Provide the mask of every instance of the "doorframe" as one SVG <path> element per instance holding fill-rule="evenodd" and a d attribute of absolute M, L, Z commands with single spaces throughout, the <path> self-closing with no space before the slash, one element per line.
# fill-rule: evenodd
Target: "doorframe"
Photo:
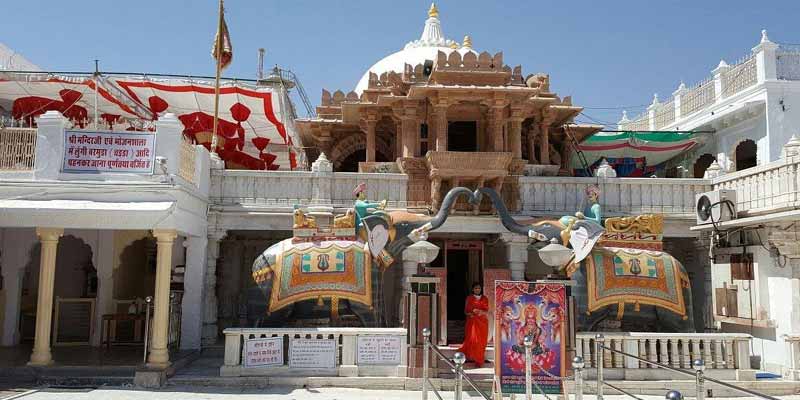
<path fill-rule="evenodd" d="M 481 240 L 457 240 L 445 239 L 443 266 L 444 273 L 442 278 L 445 284 L 444 289 L 441 296 L 446 298 L 449 287 L 446 282 L 448 270 L 448 260 L 447 258 L 448 250 L 478 250 L 480 253 L 480 276 L 482 280 L 483 269 L 485 266 L 485 241 Z M 441 308 L 440 313 L 441 317 L 440 324 L 440 330 L 444 342 L 448 344 L 447 322 L 448 324 L 447 305 L 448 303 L 440 298 L 439 304 Z"/>

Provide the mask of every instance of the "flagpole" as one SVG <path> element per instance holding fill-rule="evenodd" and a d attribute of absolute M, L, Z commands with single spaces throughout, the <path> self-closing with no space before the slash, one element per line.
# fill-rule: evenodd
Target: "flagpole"
<path fill-rule="evenodd" d="M 215 88 L 214 116 L 211 143 L 211 154 L 217 154 L 217 134 L 218 120 L 219 106 L 220 84 L 221 64 L 222 47 L 223 37 L 222 27 L 223 23 L 223 0 L 219 1 L 218 23 L 216 43 L 216 65 Z"/>

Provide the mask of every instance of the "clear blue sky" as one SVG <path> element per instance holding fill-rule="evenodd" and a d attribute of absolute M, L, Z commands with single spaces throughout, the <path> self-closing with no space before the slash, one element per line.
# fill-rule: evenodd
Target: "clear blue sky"
<path fill-rule="evenodd" d="M 471 34 L 476 50 L 503 51 L 507 65 L 522 65 L 524 73 L 549 72 L 553 89 L 561 95 L 573 95 L 574 104 L 589 107 L 628 107 L 631 116 L 641 111 L 656 91 L 662 99 L 670 95 L 683 79 L 689 86 L 708 75 L 722 57 L 730 62 L 747 54 L 760 38 L 760 29 L 766 28 L 772 41 L 800 43 L 800 0 L 749 1 L 644 1 L 497 1 L 445 0 L 437 3 L 445 35 L 460 42 L 465 34 Z M 93 58 L 101 59 L 101 70 L 178 74 L 211 75 L 215 72 L 210 50 L 216 26 L 216 0 L 139 0 L 135 1 L 83 0 L 66 1 L 6 0 L 3 5 L 0 40 L 47 70 L 93 70 Z M 352 90 L 363 72 L 374 63 L 420 35 L 430 1 L 315 1 L 227 0 L 227 18 L 234 47 L 234 62 L 224 75 L 250 79 L 255 78 L 258 47 L 267 48 L 266 65 L 279 64 L 296 72 L 314 104 L 319 102 L 321 88 Z M 621 110 L 586 109 L 587 114 L 603 121 L 617 122 Z"/>

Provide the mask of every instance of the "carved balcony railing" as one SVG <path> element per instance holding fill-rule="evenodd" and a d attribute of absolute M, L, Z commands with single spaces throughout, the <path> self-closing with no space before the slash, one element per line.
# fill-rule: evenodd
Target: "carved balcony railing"
<path fill-rule="evenodd" d="M 752 55 L 739 62 L 722 74 L 722 90 L 721 97 L 725 98 L 735 94 L 757 83 L 757 65 L 755 56 Z"/>
<path fill-rule="evenodd" d="M 404 174 L 360 173 L 349 173 L 341 172 L 320 174 L 302 171 L 256 171 L 234 170 L 214 170 L 212 176 L 211 201 L 219 205 L 233 205 L 290 208 L 296 205 L 307 205 L 312 204 L 339 207 L 352 207 L 354 200 L 352 190 L 360 183 L 367 183 L 367 198 L 376 201 L 386 199 L 388 208 L 405 208 L 408 177 Z"/>
<path fill-rule="evenodd" d="M 37 130 L 34 128 L 0 128 L 0 171 L 33 171 L 35 158 L 37 137 Z"/>
<path fill-rule="evenodd" d="M 800 208 L 800 157 L 789 157 L 740 171 L 723 175 L 712 180 L 714 190 L 725 189 L 736 190 L 737 210 L 739 217 L 743 217 Z"/>
<path fill-rule="evenodd" d="M 729 333 L 654 333 L 614 332 L 604 334 L 605 346 L 655 362 L 676 368 L 691 369 L 691 361 L 699 359 L 704 360 L 707 372 L 713 376 L 725 379 L 736 379 L 736 371 L 750 369 L 750 343 L 753 337 L 749 334 Z M 576 355 L 582 356 L 586 363 L 586 368 L 596 368 L 599 362 L 603 362 L 604 372 L 609 379 L 650 380 L 655 378 L 668 379 L 669 373 L 638 360 L 608 351 L 603 351 L 603 359 L 599 361 L 594 344 L 596 332 L 578 332 L 576 338 Z"/>
<path fill-rule="evenodd" d="M 636 215 L 653 213 L 663 214 L 668 218 L 694 218 L 695 194 L 705 192 L 711 189 L 710 181 L 703 179 L 673 178 L 608 178 L 599 180 L 594 178 L 556 177 L 519 177 L 521 200 L 521 212 L 525 214 L 544 215 L 571 215 L 585 206 L 585 190 L 588 185 L 598 185 L 601 191 L 600 201 L 603 207 L 603 213 L 607 216 Z"/>
<path fill-rule="evenodd" d="M 191 143 L 185 136 L 180 143 L 180 150 L 179 154 L 180 158 L 178 173 L 178 175 L 187 181 L 192 183 L 196 183 L 196 174 L 195 170 L 196 162 L 196 152 L 195 145 Z"/>

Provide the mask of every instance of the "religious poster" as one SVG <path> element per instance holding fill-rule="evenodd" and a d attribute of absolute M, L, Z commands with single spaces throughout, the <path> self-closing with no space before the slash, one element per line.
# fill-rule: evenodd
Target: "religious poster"
<path fill-rule="evenodd" d="M 264 367 L 274 367 L 284 365 L 283 346 L 283 337 L 273 337 L 271 338 L 246 339 L 244 344 L 243 355 L 243 364 L 245 368 Z"/>
<path fill-rule="evenodd" d="M 290 368 L 326 369 L 331 369 L 335 368 L 336 352 L 337 348 L 335 339 L 315 339 L 293 338 L 290 339 L 289 354 L 289 364 Z"/>
<path fill-rule="evenodd" d="M 107 132 L 73 131 L 65 130 L 64 153 L 62 171 L 69 173 L 95 173 L 108 172 L 153 174 L 155 150 L 155 134 L 148 132 Z"/>
<path fill-rule="evenodd" d="M 380 335 L 360 335 L 357 339 L 357 365 L 399 365 L 401 361 L 402 338 L 398 336 Z"/>
<path fill-rule="evenodd" d="M 495 374 L 500 384 L 502 393 L 525 393 L 525 354 L 524 337 L 530 334 L 533 339 L 531 367 L 534 393 L 538 392 L 537 386 L 547 394 L 562 394 L 562 388 L 560 378 L 566 374 L 565 354 L 567 301 L 566 296 L 566 287 L 558 283 L 542 283 L 515 281 L 497 281 L 495 287 L 495 313 L 496 351 Z"/>

